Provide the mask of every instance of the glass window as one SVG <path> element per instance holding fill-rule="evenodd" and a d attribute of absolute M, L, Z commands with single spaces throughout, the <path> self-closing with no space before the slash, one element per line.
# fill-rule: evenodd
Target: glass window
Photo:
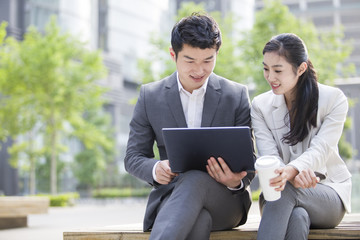
<path fill-rule="evenodd" d="M 319 1 L 308 1 L 307 4 L 307 8 L 310 9 L 317 9 L 321 8 L 321 9 L 333 7 L 333 1 L 331 0 L 321 0 Z"/>
<path fill-rule="evenodd" d="M 46 25 L 50 19 L 52 15 L 58 16 L 59 14 L 59 0 L 28 0 L 26 1 L 25 10 L 25 24 L 26 28 L 31 25 L 32 25 L 38 28 L 38 30 L 42 31 L 44 30 Z"/>
<path fill-rule="evenodd" d="M 98 5 L 99 9 L 98 23 L 98 47 L 103 50 L 106 51 L 108 50 L 108 1 L 106 0 L 99 0 Z"/>
<path fill-rule="evenodd" d="M 316 25 L 314 26 L 332 26 L 333 24 L 333 16 L 323 16 L 319 17 L 313 17 L 313 19 L 312 19 L 314 24 Z"/>

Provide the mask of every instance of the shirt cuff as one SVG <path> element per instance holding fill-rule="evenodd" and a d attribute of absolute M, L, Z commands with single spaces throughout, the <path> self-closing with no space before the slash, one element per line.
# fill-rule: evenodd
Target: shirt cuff
<path fill-rule="evenodd" d="M 152 172 L 152 174 L 154 181 L 158 182 L 157 181 L 156 176 L 156 172 L 155 169 L 156 171 L 156 167 L 160 162 L 161 161 L 157 161 L 153 167 Z"/>
<path fill-rule="evenodd" d="M 234 188 L 228 187 L 228 189 L 232 191 L 236 191 L 241 190 L 244 186 L 243 182 L 241 179 L 241 183 L 239 188 Z"/>

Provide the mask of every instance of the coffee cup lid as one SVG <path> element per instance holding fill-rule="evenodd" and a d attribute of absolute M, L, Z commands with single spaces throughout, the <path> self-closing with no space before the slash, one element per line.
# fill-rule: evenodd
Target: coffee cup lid
<path fill-rule="evenodd" d="M 276 157 L 272 156 L 263 156 L 259 158 L 258 158 L 255 163 L 255 166 L 258 168 L 265 168 L 273 166 L 277 164 L 278 164 L 279 160 Z"/>

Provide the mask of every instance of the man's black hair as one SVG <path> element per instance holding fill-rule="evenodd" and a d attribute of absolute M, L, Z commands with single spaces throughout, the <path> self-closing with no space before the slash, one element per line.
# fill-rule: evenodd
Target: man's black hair
<path fill-rule="evenodd" d="M 221 45 L 221 33 L 217 23 L 213 18 L 205 14 L 193 13 L 191 16 L 181 19 L 173 28 L 171 36 L 171 42 L 172 48 L 177 56 L 178 52 L 182 50 L 184 44 L 190 45 L 191 47 L 195 47 L 203 49 L 209 48 L 213 48 L 218 51 Z"/>

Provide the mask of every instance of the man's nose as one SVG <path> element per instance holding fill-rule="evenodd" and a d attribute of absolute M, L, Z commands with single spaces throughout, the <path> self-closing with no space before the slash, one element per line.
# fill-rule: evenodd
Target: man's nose
<path fill-rule="evenodd" d="M 194 73 L 198 75 L 202 75 L 204 72 L 204 66 L 203 68 L 202 64 L 196 64 L 195 68 L 193 70 Z"/>

